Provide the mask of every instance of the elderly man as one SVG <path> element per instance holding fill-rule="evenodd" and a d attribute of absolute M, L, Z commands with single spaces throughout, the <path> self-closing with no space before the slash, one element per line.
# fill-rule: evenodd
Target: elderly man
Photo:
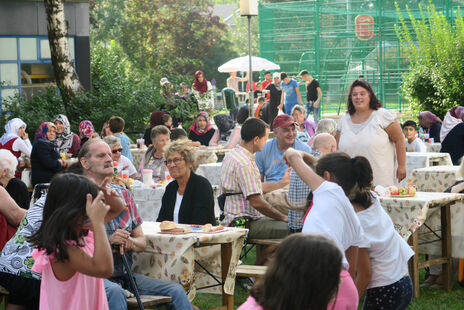
<path fill-rule="evenodd" d="M 256 238 L 260 239 L 265 238 L 280 238 L 285 237 L 288 233 L 287 222 L 287 216 L 274 209 L 264 200 L 262 195 L 264 188 L 261 183 L 259 171 L 254 159 L 254 153 L 261 151 L 266 142 L 269 132 L 268 125 L 262 120 L 255 118 L 250 118 L 242 125 L 241 132 L 241 142 L 225 156 L 221 170 L 221 193 L 232 193 L 232 195 L 226 197 L 224 208 L 224 218 L 221 223 L 224 225 L 229 225 L 233 222 L 241 218 L 251 219 L 249 223 L 249 232 L 248 237 L 252 239 Z M 263 263 L 266 255 L 258 256 L 256 263 L 259 264 Z"/>
<path fill-rule="evenodd" d="M 119 247 L 119 253 L 114 253 L 114 273 L 111 281 L 105 278 L 104 283 L 110 309 L 127 309 L 126 297 L 122 287 L 118 284 L 122 284 L 125 289 L 129 289 L 126 275 L 123 266 L 121 255 L 126 255 L 130 265 L 132 264 L 132 251 L 139 252 L 144 250 L 146 246 L 146 240 L 141 225 L 142 221 L 138 213 L 137 208 L 129 191 L 120 188 L 114 187 L 124 200 L 126 207 L 118 216 L 106 224 L 106 228 L 110 243 Z M 113 175 L 113 167 L 110 147 L 103 141 L 99 139 L 93 139 L 84 144 L 79 154 L 79 161 L 82 167 L 84 174 L 95 180 L 102 180 Z M 139 274 L 133 274 L 138 287 L 139 293 L 143 295 L 164 295 L 169 296 L 174 300 L 168 305 L 169 309 L 191 309 L 192 307 L 181 284 L 162 281 Z"/>
<path fill-rule="evenodd" d="M 296 134 L 295 122 L 292 116 L 288 115 L 279 115 L 274 120 L 273 125 L 275 138 L 266 143 L 261 152 L 256 153 L 256 163 L 260 172 L 262 181 L 267 183 L 263 183 L 263 191 L 268 192 L 282 188 L 288 184 L 289 180 L 289 169 L 283 158 L 283 154 L 287 149 L 291 147 L 295 149 L 309 153 L 311 149 L 308 145 L 296 139 Z"/>
<path fill-rule="evenodd" d="M 301 211 L 292 209 L 289 210 L 288 215 L 288 224 L 290 232 L 291 233 L 301 232 L 302 228 L 302 220 L 305 214 L 306 209 L 309 205 L 308 196 L 311 190 L 301 179 L 293 169 L 290 174 L 290 181 L 288 197 L 288 202 L 293 206 L 301 209 Z M 327 133 L 323 133 L 315 136 L 313 144 L 313 149 L 310 154 L 316 157 L 320 157 L 328 153 L 334 152 L 337 147 L 335 138 L 331 135 Z"/>
<path fill-rule="evenodd" d="M 9 291 L 9 305 L 23 306 L 27 309 L 38 309 L 40 290 L 41 275 L 31 270 L 34 261 L 31 255 L 33 248 L 28 242 L 28 238 L 38 231 L 42 221 L 42 216 L 46 195 L 44 195 L 31 206 L 22 220 L 16 233 L 6 244 L 2 251 L 0 258 L 0 284 Z M 111 156 L 109 164 L 101 160 L 101 154 L 95 154 L 100 160 L 87 163 L 87 168 L 82 171 L 82 169 L 76 169 L 76 172 L 82 172 L 88 177 L 94 180 L 105 195 L 105 201 L 111 208 L 105 217 L 105 223 L 114 218 L 123 210 L 125 203 L 108 185 L 110 178 L 106 177 L 102 172 L 112 171 Z M 89 150 L 89 146 L 95 142 L 106 147 L 109 151 L 108 145 L 98 138 L 85 143 L 81 150 Z M 14 217 L 14 223 L 18 224 L 20 219 L 25 212 L 24 209 Z M 9 202 L 1 194 L 4 189 L 0 188 L 0 201 Z M 92 152 L 94 148 L 90 148 Z M 17 206 L 12 209 L 19 208 Z"/>

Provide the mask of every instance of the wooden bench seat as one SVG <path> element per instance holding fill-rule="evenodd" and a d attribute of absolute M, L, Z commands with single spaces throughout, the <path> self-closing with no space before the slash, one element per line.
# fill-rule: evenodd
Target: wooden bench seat
<path fill-rule="evenodd" d="M 253 277 L 258 279 L 259 278 L 263 277 L 266 272 L 267 268 L 267 266 L 249 265 L 238 265 L 236 271 L 236 276 L 243 277 Z"/>
<path fill-rule="evenodd" d="M 172 298 L 168 296 L 159 296 L 145 295 L 141 295 L 140 297 L 143 305 L 144 307 L 148 307 L 163 304 L 168 303 L 172 301 Z M 127 299 L 127 304 L 129 309 L 138 309 L 138 305 L 136 297 L 135 296 Z"/>
<path fill-rule="evenodd" d="M 276 245 L 280 244 L 283 239 L 249 239 L 248 242 L 249 244 L 266 245 Z"/>

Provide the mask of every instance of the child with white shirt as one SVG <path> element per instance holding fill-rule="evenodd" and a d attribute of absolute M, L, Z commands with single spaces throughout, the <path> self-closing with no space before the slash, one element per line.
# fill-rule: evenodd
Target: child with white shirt
<path fill-rule="evenodd" d="M 406 144 L 406 152 L 426 152 L 426 147 L 424 143 L 420 138 L 419 140 L 416 136 L 417 132 L 417 124 L 413 121 L 411 120 L 407 120 L 403 125 L 403 132 L 407 140 L 405 144 Z"/>
<path fill-rule="evenodd" d="M 412 282 L 408 274 L 408 261 L 414 253 L 406 242 L 397 232 L 390 217 L 382 207 L 376 194 L 371 191 L 373 176 L 371 167 L 367 159 L 363 157 L 359 157 L 352 160 L 359 169 L 364 174 L 364 178 L 367 182 L 355 189 L 350 196 L 350 200 L 359 219 L 364 232 L 364 236 L 370 245 L 366 247 L 360 247 L 358 253 L 358 262 L 355 282 L 360 297 L 366 294 L 364 301 L 363 310 L 378 309 L 392 309 L 399 310 L 406 309 L 411 302 L 413 291 Z"/>
<path fill-rule="evenodd" d="M 342 260 L 343 268 L 340 274 L 341 283 L 334 301 L 327 309 L 357 310 L 359 300 L 359 296 L 353 281 L 357 265 L 358 247 L 367 248 L 369 244 L 363 233 L 360 223 L 348 198 L 355 188 L 364 186 L 367 182 L 365 176 L 354 163 L 355 159 L 351 159 L 347 154 L 339 152 L 328 154 L 319 159 L 315 171 L 308 166 L 315 164 L 315 158 L 308 154 L 302 153 L 291 148 L 284 153 L 284 158 L 300 177 L 313 191 L 313 199 L 305 218 L 302 233 L 317 233 L 322 234 L 332 239 L 342 252 L 343 256 Z"/>

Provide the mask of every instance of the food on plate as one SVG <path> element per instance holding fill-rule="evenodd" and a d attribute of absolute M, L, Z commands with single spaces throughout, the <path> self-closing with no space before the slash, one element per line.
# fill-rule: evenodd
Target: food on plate
<path fill-rule="evenodd" d="M 177 227 L 176 223 L 175 223 L 171 221 L 164 221 L 160 223 L 160 228 L 162 232 L 185 232 L 184 228 L 178 227 Z"/>
<path fill-rule="evenodd" d="M 398 195 L 399 193 L 399 189 L 395 186 L 391 186 L 387 189 L 389 190 L 391 196 Z"/>
<path fill-rule="evenodd" d="M 202 231 L 205 232 L 213 232 L 222 230 L 225 228 L 221 225 L 217 226 L 213 226 L 210 224 L 205 224 L 204 226 L 203 224 Z"/>
<path fill-rule="evenodd" d="M 408 190 L 406 188 L 402 187 L 401 186 L 398 190 L 398 194 L 401 195 L 408 195 Z"/>
<path fill-rule="evenodd" d="M 405 187 L 401 187 L 397 189 L 397 192 L 394 192 L 390 191 L 390 195 L 393 196 L 415 196 L 416 194 L 416 189 L 414 186 L 410 186 L 406 188 Z"/>
<path fill-rule="evenodd" d="M 413 186 L 409 186 L 408 189 L 408 195 L 415 196 L 416 194 L 416 188 Z"/>

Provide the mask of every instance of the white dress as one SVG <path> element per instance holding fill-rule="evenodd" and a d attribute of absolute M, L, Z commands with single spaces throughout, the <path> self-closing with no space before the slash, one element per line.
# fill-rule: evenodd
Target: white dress
<path fill-rule="evenodd" d="M 390 186 L 396 184 L 396 156 L 394 143 L 390 140 L 385 128 L 395 121 L 396 115 L 383 108 L 377 110 L 372 112 L 371 116 L 364 123 L 356 124 L 353 123 L 349 114 L 345 114 L 338 122 L 337 129 L 340 133 L 339 150 L 345 152 L 352 157 L 359 156 L 363 156 L 367 158 L 373 170 L 373 181 L 374 185 Z"/>

